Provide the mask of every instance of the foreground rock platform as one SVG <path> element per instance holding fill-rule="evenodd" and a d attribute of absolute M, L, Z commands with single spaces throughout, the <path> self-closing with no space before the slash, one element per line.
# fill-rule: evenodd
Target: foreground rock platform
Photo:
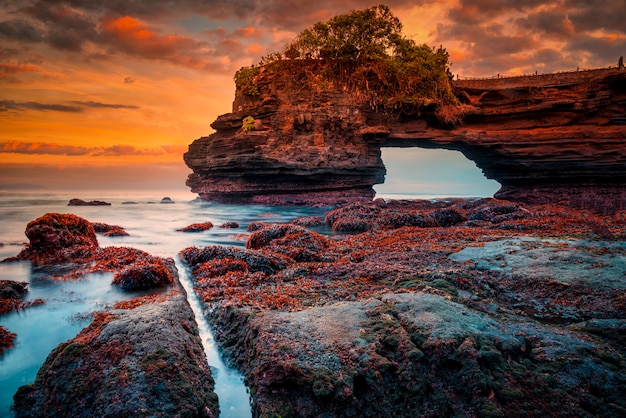
<path fill-rule="evenodd" d="M 213 324 L 220 347 L 242 370 L 252 393 L 254 416 L 311 417 L 329 416 L 484 417 L 618 417 L 626 414 L 626 360 L 626 244 L 626 212 L 603 216 L 558 205 L 529 205 L 493 199 L 453 200 L 440 201 L 384 202 L 354 204 L 328 212 L 325 221 L 336 233 L 324 235 L 296 224 L 278 225 L 255 224 L 245 248 L 210 247 L 185 249 L 180 253 L 195 277 L 195 290 L 205 302 L 207 316 Z"/>
<path fill-rule="evenodd" d="M 459 101 L 460 124 L 443 127 L 427 108 L 419 117 L 380 113 L 366 101 L 367 93 L 336 83 L 310 83 L 316 79 L 315 63 L 286 61 L 276 68 L 262 67 L 254 79 L 257 95 L 247 95 L 237 90 L 231 113 L 221 115 L 211 125 L 217 132 L 193 141 L 183 158 L 193 171 L 186 184 L 204 200 L 228 203 L 250 202 L 254 203 L 322 205 L 371 200 L 374 195 L 372 185 L 383 183 L 386 170 L 381 157 L 381 147 L 408 147 L 437 148 L 460 151 L 480 168 L 486 177 L 498 181 L 502 186 L 495 197 L 527 203 L 548 203 L 563 202 L 604 213 L 612 213 L 626 208 L 626 124 L 626 70 L 605 69 L 524 77 L 453 81 L 451 85 Z M 250 115 L 255 119 L 254 129 L 243 132 L 241 121 Z"/>
<path fill-rule="evenodd" d="M 99 247 L 92 223 L 75 215 L 50 213 L 28 223 L 26 233 L 30 242 L 18 256 L 2 261 L 29 260 L 42 271 L 50 266 L 49 280 L 75 280 L 97 272 L 113 272 L 112 284 L 130 292 L 143 290 L 139 296 L 94 313 L 94 320 L 74 338 L 61 344 L 49 354 L 32 384 L 21 386 L 14 396 L 15 417 L 64 417 L 68 416 L 101 417 L 217 417 L 219 413 L 217 396 L 213 391 L 214 384 L 206 358 L 193 312 L 187 301 L 186 293 L 179 280 L 173 259 L 156 257 L 137 249 L 121 247 Z M 26 287 L 16 284 L 4 294 L 18 299 Z M 4 339 L 6 330 L 0 328 L 0 337 Z"/>

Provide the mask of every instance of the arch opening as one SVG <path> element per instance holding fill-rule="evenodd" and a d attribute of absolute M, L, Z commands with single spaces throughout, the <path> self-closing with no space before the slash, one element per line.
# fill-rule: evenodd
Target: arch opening
<path fill-rule="evenodd" d="M 381 147 L 381 157 L 387 171 L 385 182 L 374 186 L 376 197 L 391 199 L 423 199 L 453 197 L 492 197 L 496 191 L 500 188 L 500 184 L 495 180 L 487 179 L 474 162 L 468 159 L 459 151 L 455 151 L 442 149 Z"/>

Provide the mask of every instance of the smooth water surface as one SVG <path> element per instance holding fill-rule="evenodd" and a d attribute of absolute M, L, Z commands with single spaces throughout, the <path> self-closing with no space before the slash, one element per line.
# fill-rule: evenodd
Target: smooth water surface
<path fill-rule="evenodd" d="M 98 237 L 100 246 L 122 246 L 138 248 L 157 256 L 170 257 L 175 260 L 183 286 L 187 289 L 191 306 L 194 310 L 209 363 L 213 371 L 223 417 L 245 417 L 251 415 L 249 395 L 239 372 L 229 366 L 220 356 L 207 321 L 202 315 L 202 305 L 192 291 L 192 281 L 177 255 L 180 250 L 190 246 L 222 245 L 245 246 L 247 225 L 253 221 L 276 223 L 287 222 L 299 216 L 323 216 L 328 208 L 246 206 L 211 204 L 194 200 L 191 194 L 173 194 L 147 195 L 110 193 L 88 196 L 83 193 L 40 193 L 32 194 L 0 193 L 0 244 L 0 259 L 16 255 L 27 240 L 24 233 L 27 223 L 48 212 L 72 213 L 93 222 L 100 222 L 122 226 L 131 235 L 127 237 Z M 28 301 L 43 297 L 45 304 L 0 317 L 0 324 L 18 335 L 15 346 L 0 356 L 0 417 L 13 417 L 10 408 L 13 395 L 19 386 L 33 382 L 37 372 L 47 356 L 58 344 L 72 338 L 90 322 L 92 311 L 105 309 L 120 300 L 136 297 L 138 293 L 124 293 L 111 286 L 112 274 L 94 274 L 81 281 L 61 282 L 50 280 L 44 270 L 32 268 L 29 262 L 0 263 L 0 280 L 27 281 L 29 285 Z M 199 233 L 183 233 L 175 230 L 190 224 L 209 221 L 216 225 L 212 229 Z M 67 206 L 68 201 L 75 197 L 85 200 L 102 200 L 110 202 L 112 206 Z M 235 221 L 241 226 L 236 229 L 225 229 L 218 227 L 226 221 Z M 175 203 L 171 204 L 159 203 L 164 196 L 170 197 Z"/>

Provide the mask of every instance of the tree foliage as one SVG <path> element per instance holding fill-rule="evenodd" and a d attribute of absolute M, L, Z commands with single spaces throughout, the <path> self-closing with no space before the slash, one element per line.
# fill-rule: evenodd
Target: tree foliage
<path fill-rule="evenodd" d="M 353 11 L 348 14 L 335 16 L 326 22 L 319 22 L 303 31 L 287 45 L 283 52 L 271 54 L 262 60 L 261 65 L 268 65 L 276 62 L 300 60 L 306 62 L 322 63 L 322 76 L 364 92 L 371 106 L 377 110 L 407 114 L 418 114 L 425 109 L 446 109 L 448 115 L 457 102 L 450 88 L 449 55 L 444 47 L 432 48 L 403 36 L 401 23 L 385 5 L 377 5 L 363 10 Z"/>
<path fill-rule="evenodd" d="M 354 11 L 349 14 L 335 16 L 327 22 L 319 22 L 302 32 L 286 47 L 285 54 L 289 59 L 302 58 L 309 58 L 333 60 L 354 60 L 383 59 L 388 57 L 390 50 L 393 54 L 400 52 L 403 39 L 401 34 L 402 24 L 391 12 L 387 6 L 379 5 L 364 10 Z"/>

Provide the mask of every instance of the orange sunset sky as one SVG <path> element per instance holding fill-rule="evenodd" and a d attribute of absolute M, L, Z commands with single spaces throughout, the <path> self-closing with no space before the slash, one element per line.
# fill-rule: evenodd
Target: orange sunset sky
<path fill-rule="evenodd" d="M 42 187 L 52 189 L 186 189 L 183 183 L 190 172 L 181 159 L 191 141 L 212 132 L 209 124 L 220 114 L 230 112 L 234 93 L 233 73 L 240 67 L 257 63 L 262 56 L 279 50 L 305 27 L 335 15 L 372 6 L 375 2 L 350 1 L 240 0 L 235 2 L 206 0 L 0 0 L 0 190 Z M 395 0 L 384 2 L 404 24 L 404 35 L 432 46 L 442 45 L 450 52 L 452 74 L 469 77 L 549 72 L 615 66 L 620 56 L 626 54 L 626 0 Z"/>

